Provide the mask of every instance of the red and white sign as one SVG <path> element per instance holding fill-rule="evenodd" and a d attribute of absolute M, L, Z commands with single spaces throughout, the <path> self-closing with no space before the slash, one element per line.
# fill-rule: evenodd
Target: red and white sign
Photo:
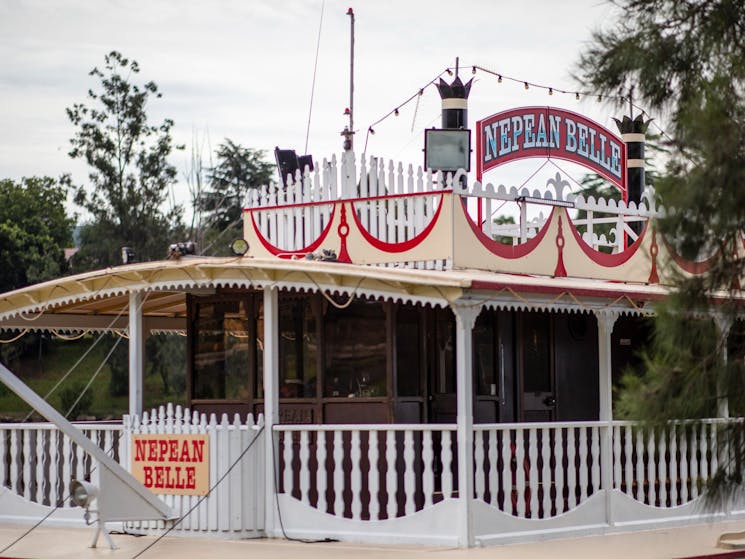
<path fill-rule="evenodd" d="M 174 435 L 147 434 L 132 436 L 131 457 L 131 474 L 146 487 L 157 494 L 192 495 L 206 495 L 209 490 L 209 435 Z"/>
<path fill-rule="evenodd" d="M 625 143 L 608 129 L 574 112 L 552 107 L 524 107 L 509 110 L 490 116 L 477 122 L 477 178 L 480 182 L 483 172 L 510 161 L 534 157 L 557 158 L 575 162 L 601 175 L 620 189 L 626 199 L 626 167 L 627 157 Z"/>

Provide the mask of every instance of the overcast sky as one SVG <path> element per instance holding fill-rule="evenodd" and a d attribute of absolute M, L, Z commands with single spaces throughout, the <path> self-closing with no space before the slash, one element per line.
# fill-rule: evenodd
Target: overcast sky
<path fill-rule="evenodd" d="M 139 62 L 141 81 L 155 80 L 164 95 L 148 108 L 153 122 L 172 117 L 176 142 L 188 147 L 171 158 L 181 174 L 175 196 L 185 201 L 187 189 L 182 177 L 195 136 L 215 147 L 226 137 L 245 146 L 265 150 L 270 160 L 275 146 L 304 152 L 316 45 L 322 6 L 324 10 L 308 151 L 318 160 L 341 152 L 340 132 L 347 121 L 342 112 L 349 104 L 349 6 L 355 10 L 355 103 L 356 152 L 362 151 L 368 126 L 407 99 L 460 57 L 464 78 L 472 78 L 471 65 L 481 65 L 507 76 L 564 89 L 577 89 L 570 75 L 592 30 L 613 20 L 614 8 L 598 0 L 462 0 L 456 3 L 437 0 L 245 0 L 241 1 L 173 0 L 0 0 L 0 178 L 71 173 L 78 182 L 86 181 L 86 167 L 68 158 L 69 139 L 74 132 L 64 108 L 85 100 L 87 90 L 97 84 L 87 73 L 95 66 L 103 66 L 103 54 L 116 49 Z M 579 100 L 512 83 L 478 72 L 470 95 L 469 123 L 508 108 L 527 105 L 554 105 L 580 112 L 609 127 L 622 109 L 598 104 L 594 98 Z M 440 124 L 440 96 L 432 86 L 419 99 L 375 127 L 376 134 L 369 138 L 367 154 L 422 164 L 423 128 Z M 495 183 L 520 181 L 520 177 L 493 171 L 485 178 Z"/>

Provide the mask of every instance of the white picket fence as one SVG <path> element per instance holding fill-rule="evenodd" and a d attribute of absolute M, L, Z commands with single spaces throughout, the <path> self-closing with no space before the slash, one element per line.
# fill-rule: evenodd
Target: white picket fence
<path fill-rule="evenodd" d="M 124 416 L 122 437 L 125 442 L 123 465 L 129 467 L 131 456 L 131 434 L 205 434 L 209 436 L 209 480 L 210 492 L 206 497 L 196 496 L 162 495 L 162 499 L 181 520 L 171 532 L 185 535 L 212 535 L 235 538 L 262 537 L 264 528 L 264 479 L 265 457 L 263 438 L 263 415 L 255 419 L 250 413 L 244 421 L 237 414 L 230 420 L 226 413 L 222 415 L 219 422 L 215 414 L 209 416 L 168 404 L 141 416 Z M 159 535 L 165 527 L 163 521 L 129 522 L 126 529 L 138 533 Z"/>
<path fill-rule="evenodd" d="M 456 443 L 454 425 L 400 425 L 277 425 L 280 487 L 278 492 L 286 494 L 318 510 L 338 517 L 359 520 L 384 520 L 410 515 L 431 505 L 457 495 L 457 473 L 455 469 Z"/>
<path fill-rule="evenodd" d="M 53 425 L 44 423 L 0 423 L 0 484 L 30 502 L 53 507 L 72 508 L 68 491 L 71 478 L 97 481 L 98 475 L 95 466 L 89 455 Z M 123 454 L 124 442 L 121 436 L 122 425 L 79 423 L 78 427 L 102 449 L 118 461 Z"/>
<path fill-rule="evenodd" d="M 729 421 L 712 419 L 695 422 L 672 422 L 664 429 L 650 430 L 629 422 L 595 422 L 491 424 L 473 426 L 473 502 L 480 507 L 479 541 L 521 541 L 539 530 L 574 529 L 579 533 L 597 533 L 598 526 L 633 527 L 640 522 L 687 522 L 705 518 L 705 511 L 696 510 L 696 501 L 730 448 L 724 436 Z M 452 425 L 387 424 L 383 425 L 276 425 L 273 432 L 278 512 L 288 533 L 317 537 L 342 537 L 365 541 L 426 541 L 435 522 L 443 545 L 458 536 L 451 518 L 464 496 L 458 486 L 456 426 Z M 235 538 L 260 537 L 265 534 L 266 491 L 274 492 L 276 487 L 266 487 L 263 419 L 207 416 L 169 405 L 139 417 L 125 417 L 123 425 L 83 425 L 84 432 L 128 468 L 132 434 L 208 434 L 210 442 L 210 494 L 205 498 L 194 496 L 161 496 L 180 518 L 172 534 Z M 4 424 L 0 426 L 0 481 L 17 498 L 40 505 L 45 511 L 55 506 L 69 509 L 68 482 L 71 477 L 96 480 L 95 462 L 49 424 Z M 165 527 L 161 522 L 131 522 L 125 528 L 136 533 L 160 535 Z M 13 518 L 13 511 L 2 511 L 1 518 Z"/>
<path fill-rule="evenodd" d="M 727 446 L 721 439 L 721 430 L 729 421 L 720 419 L 710 419 L 699 422 L 673 422 L 663 430 L 641 429 L 631 422 L 614 422 L 613 447 L 614 460 L 613 471 L 614 486 L 635 499 L 648 505 L 658 507 L 673 507 L 682 505 L 695 499 L 700 495 L 705 484 L 717 470 L 721 453 Z"/>
<path fill-rule="evenodd" d="M 585 501 L 600 488 L 601 471 L 600 442 L 601 431 L 607 428 L 607 424 L 595 422 L 569 423 L 550 423 L 478 425 L 474 427 L 475 497 L 509 514 L 523 518 L 545 518 L 558 515 L 574 508 Z"/>
<path fill-rule="evenodd" d="M 453 176 L 385 161 L 377 157 L 361 158 L 358 167 L 353 154 L 344 154 L 339 164 L 335 158 L 321 162 L 313 172 L 297 173 L 295 180 L 282 187 L 274 184 L 251 190 L 244 205 L 255 221 L 262 235 L 277 247 L 288 252 L 301 251 L 319 238 L 331 219 L 334 202 L 341 200 L 354 201 L 354 209 L 363 227 L 376 239 L 389 243 L 399 243 L 413 239 L 425 229 L 436 212 L 443 190 L 452 191 L 462 196 L 478 200 L 481 205 L 481 230 L 490 238 L 516 244 L 526 241 L 544 226 L 547 218 L 541 211 L 530 217 L 527 208 L 535 208 L 544 202 L 567 202 L 576 210 L 585 212 L 585 217 L 572 220 L 584 241 L 596 250 L 608 246 L 614 253 L 626 249 L 625 236 L 636 241 L 637 234 L 630 225 L 635 222 L 643 223 L 662 214 L 662 209 L 657 207 L 654 190 L 649 186 L 639 204 L 572 195 L 567 190 L 569 183 L 558 174 L 541 189 L 518 188 L 474 182 L 469 185 L 460 182 L 461 172 Z M 494 223 L 495 215 L 511 213 L 519 216 L 519 223 L 499 225 Z M 470 204 L 468 213 L 475 222 L 478 215 L 475 204 Z M 418 267 L 439 267 L 432 263 Z"/>

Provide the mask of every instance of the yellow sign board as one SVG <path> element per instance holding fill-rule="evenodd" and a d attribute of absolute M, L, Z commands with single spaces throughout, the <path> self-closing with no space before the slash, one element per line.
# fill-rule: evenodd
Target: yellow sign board
<path fill-rule="evenodd" d="M 209 435 L 167 434 L 141 434 L 132 436 L 131 455 L 131 474 L 146 487 L 157 494 L 188 495 L 206 495 L 209 490 Z"/>

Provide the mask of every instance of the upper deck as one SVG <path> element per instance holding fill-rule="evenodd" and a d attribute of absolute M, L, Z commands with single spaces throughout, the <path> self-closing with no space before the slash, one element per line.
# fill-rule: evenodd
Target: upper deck
<path fill-rule="evenodd" d="M 286 187 L 268 186 L 250 192 L 244 213 L 244 231 L 251 256 L 289 258 L 329 258 L 364 265 L 434 269 L 472 269 L 533 276 L 581 278 L 643 284 L 668 283 L 672 266 L 682 273 L 699 273 L 706 269 L 707 261 L 687 262 L 675 254 L 655 229 L 655 220 L 665 212 L 656 202 L 654 190 L 648 186 L 639 204 L 574 195 L 569 189 L 569 182 L 558 172 L 541 190 L 468 182 L 464 172 L 446 175 L 371 158 L 356 160 L 353 153 L 344 153 L 340 160 L 324 161 L 315 171 L 296 176 Z M 496 215 L 513 215 L 516 223 L 496 224 Z"/>

